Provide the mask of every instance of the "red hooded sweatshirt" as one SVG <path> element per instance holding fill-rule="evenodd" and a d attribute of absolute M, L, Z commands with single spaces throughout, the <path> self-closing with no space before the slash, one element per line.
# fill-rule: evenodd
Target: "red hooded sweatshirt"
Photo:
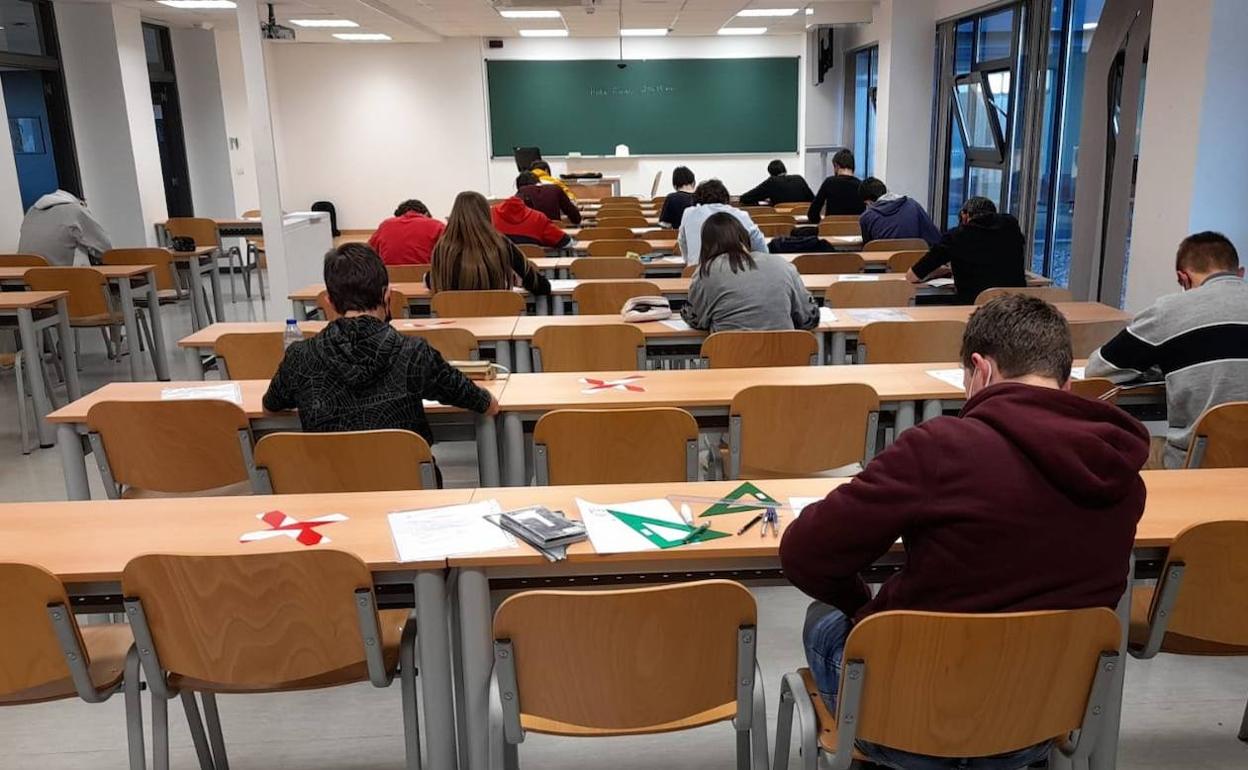
<path fill-rule="evenodd" d="M 959 418 L 939 417 L 907 431 L 851 482 L 836 488 L 822 501 L 808 506 L 786 530 L 779 552 L 786 577 L 806 594 L 832 605 L 858 621 L 876 612 L 898 609 L 980 613 L 1115 606 L 1125 590 L 1128 562 L 1146 493 L 1139 471 L 1149 455 L 1149 435 L 1139 422 L 1115 406 L 1061 391 L 1014 383 L 1001 383 L 985 389 L 968 400 Z M 873 599 L 858 573 L 888 551 L 900 536 L 905 544 L 906 562 Z"/>
<path fill-rule="evenodd" d="M 525 202 L 517 197 L 513 196 L 492 207 L 492 220 L 495 227 L 514 242 L 536 244 L 548 247 L 562 246 L 569 239 L 566 233 L 552 222 L 546 215 L 529 208 Z"/>

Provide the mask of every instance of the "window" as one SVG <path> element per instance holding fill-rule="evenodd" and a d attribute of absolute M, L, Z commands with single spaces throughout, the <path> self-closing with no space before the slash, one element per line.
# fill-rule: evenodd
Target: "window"
<path fill-rule="evenodd" d="M 14 54 L 38 56 L 48 55 L 51 48 L 48 44 L 46 28 L 50 20 L 50 8 L 44 9 L 44 4 L 31 2 L 27 0 L 0 0 L 0 52 Z"/>
<path fill-rule="evenodd" d="M 860 173 L 863 178 L 874 175 L 876 111 L 876 102 L 878 75 L 878 46 L 873 46 L 853 53 L 854 89 L 854 133 L 853 150 L 860 167 Z"/>

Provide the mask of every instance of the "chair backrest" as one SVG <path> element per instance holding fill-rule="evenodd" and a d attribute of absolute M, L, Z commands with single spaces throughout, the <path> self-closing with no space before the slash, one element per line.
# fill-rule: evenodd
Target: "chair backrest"
<path fill-rule="evenodd" d="M 859 333 L 860 362 L 869 364 L 886 363 L 920 363 L 953 362 L 960 360 L 961 344 L 966 325 L 963 321 L 943 320 L 921 321 L 880 321 L 866 324 Z M 865 348 L 865 360 L 861 351 Z"/>
<path fill-rule="evenodd" d="M 222 686 L 249 689 L 298 682 L 365 665 L 365 647 L 357 608 L 358 591 L 371 593 L 372 579 L 367 566 L 356 556 L 336 550 L 307 550 L 233 555 L 146 555 L 133 558 L 124 569 L 121 582 L 125 597 L 139 601 L 161 667 L 170 673 Z"/>
<path fill-rule="evenodd" d="M 559 410 L 548 412 L 539 419 L 533 433 L 538 483 L 555 485 L 694 481 L 698 477 L 698 426 L 690 413 L 674 408 L 640 408 L 635 409 L 584 410 Z"/>
<path fill-rule="evenodd" d="M 1072 342 L 1072 353 L 1075 358 L 1089 358 L 1092 353 L 1110 340 L 1126 327 L 1128 321 L 1122 320 L 1073 323 L 1069 324 Z"/>
<path fill-rule="evenodd" d="M 42 256 L 31 254 L 0 254 L 0 267 L 45 267 L 49 266 L 49 262 Z"/>
<path fill-rule="evenodd" d="M 523 296 L 513 291 L 503 290 L 466 291 L 441 291 L 431 296 L 430 305 L 433 314 L 440 317 L 454 318 L 522 315 L 525 311 L 526 304 Z"/>
<path fill-rule="evenodd" d="M 87 416 L 87 430 L 99 436 L 112 480 L 124 488 L 174 494 L 188 494 L 244 482 L 249 479 L 248 456 L 244 455 L 243 441 L 250 425 L 244 411 L 235 404 L 220 400 L 174 400 L 170 401 L 101 401 L 91 407 Z"/>
<path fill-rule="evenodd" d="M 173 255 L 165 248 L 128 248 L 126 249 L 112 249 L 105 252 L 100 257 L 102 264 L 113 266 L 153 265 L 157 287 L 161 291 L 178 290 Z"/>
<path fill-rule="evenodd" d="M 1193 430 L 1186 462 L 1186 467 L 1199 468 L 1231 468 L 1248 467 L 1248 402 L 1228 402 L 1210 408 L 1199 418 Z"/>
<path fill-rule="evenodd" d="M 494 614 L 495 643 L 511 642 L 522 726 L 534 731 L 570 735 L 613 735 L 654 733 L 699 726 L 735 715 L 741 630 L 757 627 L 757 607 L 749 591 L 734 581 L 712 580 L 661 586 L 600 591 L 527 591 L 505 599 Z"/>
<path fill-rule="evenodd" d="M 756 223 L 760 231 L 764 237 L 772 238 L 790 236 L 796 225 L 789 223 Z"/>
<path fill-rule="evenodd" d="M 431 266 L 427 264 L 404 264 L 400 265 L 387 265 L 386 269 L 391 283 L 419 283 L 424 281 L 426 276 L 429 272 Z"/>
<path fill-rule="evenodd" d="M 405 490 L 436 488 L 432 453 L 426 440 L 412 431 L 391 429 L 366 431 L 314 433 L 302 432 L 274 433 L 262 437 L 255 447 L 255 466 L 267 470 L 273 494 L 300 494 Z"/>
<path fill-rule="evenodd" d="M 646 296 L 656 296 L 660 294 L 659 288 L 653 283 L 645 281 L 606 281 L 600 282 L 579 284 L 573 291 L 572 297 L 581 314 L 619 314 L 627 301 L 633 297 Z"/>
<path fill-rule="evenodd" d="M 581 229 L 576 238 L 581 241 L 620 240 L 630 240 L 634 238 L 634 234 L 632 229 L 628 227 L 605 227 L 598 226 Z"/>
<path fill-rule="evenodd" d="M 644 240 L 648 242 L 655 241 L 676 241 L 679 235 L 679 231 L 674 229 L 657 228 L 657 229 L 648 230 L 638 234 L 635 237 L 640 240 Z"/>
<path fill-rule="evenodd" d="M 883 281 L 839 281 L 830 285 L 825 291 L 825 305 L 832 308 L 906 307 L 910 305 L 916 293 L 916 287 L 907 281 L 897 280 Z"/>
<path fill-rule="evenodd" d="M 188 237 L 193 240 L 197 248 L 217 247 L 221 245 L 219 231 L 215 221 L 207 218 L 182 217 L 168 219 L 165 226 L 170 237 Z"/>
<path fill-rule="evenodd" d="M 820 222 L 818 232 L 819 236 L 861 236 L 861 231 L 859 223 L 856 219 L 852 221 L 841 221 L 826 219 Z"/>
<path fill-rule="evenodd" d="M 699 264 L 694 264 L 690 265 L 686 265 L 682 270 L 681 276 L 684 278 L 691 278 L 698 272 Z"/>
<path fill-rule="evenodd" d="M 925 251 L 929 248 L 929 244 L 921 238 L 904 238 L 902 239 L 879 239 L 869 242 L 864 245 L 863 250 L 871 252 L 878 251 L 894 251 L 921 250 Z"/>
<path fill-rule="evenodd" d="M 577 258 L 570 265 L 571 276 L 575 279 L 641 279 L 644 275 L 645 267 L 639 260 L 630 258 L 596 257 L 598 258 Z"/>
<path fill-rule="evenodd" d="M 283 332 L 273 332 L 248 332 L 223 334 L 217 340 L 214 346 L 215 354 L 225 362 L 226 372 L 225 378 L 236 380 L 269 380 L 275 375 L 285 353 Z"/>
<path fill-rule="evenodd" d="M 416 329 L 403 329 L 402 333 L 406 336 L 422 338 L 442 356 L 446 361 L 458 361 L 475 360 L 479 358 L 479 344 L 475 334 L 464 328 L 455 328 L 428 327 Z"/>
<path fill-rule="evenodd" d="M 1106 396 L 1115 391 L 1117 386 L 1111 380 L 1104 378 L 1086 378 L 1084 379 L 1072 379 L 1070 383 L 1072 393 L 1087 398 L 1095 400 L 1103 400 L 1109 403 L 1117 403 L 1117 393 Z"/>
<path fill-rule="evenodd" d="M 978 294 L 975 300 L 975 305 L 982 305 L 994 299 L 1011 294 L 1018 294 L 1040 298 L 1051 303 L 1068 302 L 1073 301 L 1073 293 L 1068 289 L 1051 286 L 1047 287 L 1001 287 L 985 289 Z"/>
<path fill-rule="evenodd" d="M 635 196 L 609 196 L 601 199 L 601 203 L 605 206 L 609 204 L 629 204 L 640 205 L 640 199 Z"/>
<path fill-rule="evenodd" d="M 831 252 L 825 253 L 800 254 L 794 257 L 792 263 L 800 274 L 850 274 L 862 272 L 865 266 L 865 262 L 861 255 L 856 253 L 844 253 Z"/>
<path fill-rule="evenodd" d="M 599 226 L 606 227 L 623 227 L 627 228 L 638 227 L 646 227 L 650 225 L 649 221 L 639 213 L 635 214 L 616 214 L 613 212 L 609 215 L 600 215 L 597 221 Z"/>
<path fill-rule="evenodd" d="M 886 271 L 890 273 L 904 273 L 908 271 L 926 254 L 926 250 L 908 250 L 904 251 L 898 251 L 894 253 L 888 258 Z"/>
<path fill-rule="evenodd" d="M 856 719 L 856 738 L 919 754 L 946 757 L 984 757 L 1013 751 L 1067 735 L 1081 725 L 1103 654 L 1118 652 L 1121 624 L 1109 608 L 1092 608 L 1079 610 L 975 615 L 899 611 L 876 614 L 855 625 L 847 640 L 843 661 L 864 664 Z M 844 712 L 846 687 L 842 686 L 840 703 Z"/>
<path fill-rule="evenodd" d="M 393 318 L 407 318 L 410 314 L 408 297 L 402 292 L 395 289 L 390 289 L 390 313 Z M 322 290 L 318 295 L 316 301 L 317 306 L 326 321 L 334 321 L 341 317 L 329 298 L 328 290 Z"/>
<path fill-rule="evenodd" d="M 651 192 L 652 200 L 656 194 L 660 185 L 662 178 L 662 169 L 656 172 L 652 185 Z"/>
<path fill-rule="evenodd" d="M 810 366 L 817 355 L 818 341 L 813 333 L 803 330 L 784 330 L 780 331 L 723 331 L 712 334 L 702 343 L 701 356 L 707 360 L 711 369 L 789 366 Z"/>
<path fill-rule="evenodd" d="M 1183 570 L 1177 600 L 1168 612 L 1167 633 L 1221 644 L 1248 647 L 1248 560 L 1243 557 L 1248 551 L 1248 521 L 1230 520 L 1205 522 L 1191 526 L 1181 532 L 1170 547 L 1167 558 L 1167 569 L 1162 572 L 1165 577 L 1174 565 L 1183 564 Z M 1154 606 L 1149 608 L 1149 621 L 1153 623 L 1161 593 L 1159 589 L 1154 595 Z"/>
<path fill-rule="evenodd" d="M 615 239 L 596 240 L 589 243 L 587 252 L 590 257 L 624 257 L 630 252 L 640 255 L 647 254 L 653 250 L 649 242 L 644 240 L 633 238 Z"/>
<path fill-rule="evenodd" d="M 805 214 L 809 209 L 811 204 L 803 202 L 791 202 L 789 203 L 776 204 L 774 207 L 778 213 L 801 214 Z M 858 217 L 854 217 L 855 221 Z"/>
<path fill-rule="evenodd" d="M 56 577 L 41 567 L 19 563 L 0 563 L 0 612 L 4 613 L 5 631 L 0 637 L 0 698 L 69 678 L 70 672 L 48 614 L 49 605 L 60 604 L 67 608 L 71 606 L 64 587 Z M 78 626 L 71 621 L 77 635 Z"/>
<path fill-rule="evenodd" d="M 260 209 L 253 209 L 242 212 L 241 217 L 244 219 L 259 219 L 262 215 Z"/>
<path fill-rule="evenodd" d="M 785 224 L 793 226 L 797 225 L 795 216 L 788 213 L 759 213 L 761 214 L 751 216 L 756 225 L 773 224 Z"/>
<path fill-rule="evenodd" d="M 604 219 L 612 219 L 624 217 L 644 217 L 642 209 L 638 206 L 633 206 L 615 205 L 617 206 L 605 207 L 594 213 L 595 222 Z"/>
<path fill-rule="evenodd" d="M 113 312 L 107 289 L 107 281 L 101 272 L 91 267 L 36 267 L 25 270 L 24 281 L 31 290 L 38 291 L 67 291 L 69 295 L 67 301 L 69 314 L 71 319 L 76 319 L 107 315 Z"/>
<path fill-rule="evenodd" d="M 752 218 L 756 215 L 772 215 L 777 213 L 777 211 L 773 206 L 767 205 L 752 205 L 750 206 L 738 206 L 739 209 L 749 214 Z"/>
<path fill-rule="evenodd" d="M 824 385 L 766 385 L 749 387 L 738 392 L 731 402 L 729 416 L 730 464 L 733 478 L 795 477 L 823 472 L 866 461 L 874 454 L 875 433 L 878 422 L 879 398 L 872 387 L 862 384 L 828 384 Z"/>
<path fill-rule="evenodd" d="M 561 372 L 633 371 L 644 368 L 646 340 L 639 327 L 624 323 L 610 324 L 566 326 L 543 326 L 534 334 L 531 345 L 537 371 Z"/>
<path fill-rule="evenodd" d="M 547 249 L 541 245 L 535 244 L 529 244 L 516 244 L 517 249 L 527 258 L 542 258 L 547 256 Z"/>

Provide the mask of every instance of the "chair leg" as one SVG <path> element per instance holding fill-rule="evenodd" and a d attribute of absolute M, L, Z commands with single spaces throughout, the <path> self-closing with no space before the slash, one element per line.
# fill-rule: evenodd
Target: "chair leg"
<path fill-rule="evenodd" d="M 143 728 L 141 691 L 140 690 L 140 661 L 137 646 L 132 646 L 127 654 L 125 665 L 124 683 L 123 687 L 127 729 L 127 740 L 130 770 L 146 770 L 146 763 Z"/>
<path fill-rule="evenodd" d="M 792 724 L 796 715 L 799 732 L 799 750 L 801 754 L 801 767 L 805 770 L 816 770 L 818 765 L 817 727 L 812 705 L 804 700 L 807 696 L 800 676 L 796 673 L 788 673 L 782 677 L 774 759 L 772 765 L 775 770 L 788 770 Z"/>
<path fill-rule="evenodd" d="M 14 368 L 16 378 L 18 415 L 20 435 L 20 447 L 23 454 L 28 455 L 33 451 L 30 440 L 30 424 L 27 413 L 24 362 L 24 353 L 20 351 L 15 355 Z"/>
<path fill-rule="evenodd" d="M 400 658 L 399 669 L 405 749 L 405 770 L 421 770 L 421 756 L 419 714 L 416 686 L 416 665 L 415 634 L 405 634 L 400 647 Z M 413 625 L 415 620 L 409 620 Z"/>
<path fill-rule="evenodd" d="M 119 356 L 119 351 L 115 351 L 112 340 L 110 338 L 110 327 L 102 326 L 100 329 L 106 348 L 106 355 L 109 360 L 116 360 Z"/>
<path fill-rule="evenodd" d="M 156 358 L 155 343 L 149 320 L 147 314 L 140 310 L 137 317 L 141 335 L 146 341 L 146 348 L 154 371 L 156 367 Z M 152 312 L 159 312 L 158 309 Z"/>
<path fill-rule="evenodd" d="M 234 271 L 235 257 L 235 251 L 232 249 L 226 252 L 226 258 L 230 279 L 231 299 L 231 303 L 236 303 L 237 299 L 237 284 Z M 219 272 L 219 259 L 214 266 Z"/>
<path fill-rule="evenodd" d="M 260 296 L 262 300 L 266 300 L 266 292 L 264 280 L 264 271 L 260 266 L 257 258 L 255 262 L 255 269 Z"/>
<path fill-rule="evenodd" d="M 752 747 L 752 758 L 751 767 L 755 770 L 769 770 L 769 753 L 765 691 L 762 680 L 761 672 L 756 663 L 754 688 L 752 704 L 752 722 L 750 732 Z"/>
<path fill-rule="evenodd" d="M 1248 742 L 1248 705 L 1246 705 L 1244 715 L 1241 724 L 1240 730 L 1237 737 L 1242 741 Z"/>
<path fill-rule="evenodd" d="M 215 694 L 206 692 L 202 694 L 204 710 L 214 763 L 215 770 L 229 770 L 228 757 L 226 753 L 220 720 L 218 707 Z"/>
<path fill-rule="evenodd" d="M 750 770 L 751 751 L 750 730 L 736 730 L 736 764 L 737 770 Z"/>
<path fill-rule="evenodd" d="M 180 696 L 184 711 L 201 770 L 214 770 L 215 767 L 198 705 L 194 692 L 190 690 L 182 690 Z"/>
<path fill-rule="evenodd" d="M 170 760 L 169 745 L 168 700 L 152 692 L 151 698 L 152 706 L 153 770 L 169 770 Z"/>
<path fill-rule="evenodd" d="M 519 766 L 518 755 L 518 746 L 508 742 L 504 742 L 503 770 L 518 770 Z"/>

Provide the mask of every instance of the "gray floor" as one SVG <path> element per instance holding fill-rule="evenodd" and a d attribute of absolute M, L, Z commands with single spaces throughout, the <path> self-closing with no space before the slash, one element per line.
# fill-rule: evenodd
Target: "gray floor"
<path fill-rule="evenodd" d="M 363 685 L 328 691 L 270 696 L 224 696 L 221 701 L 223 723 L 234 769 L 377 770 L 402 767 L 402 747 L 397 686 L 383 692 Z M 1248 768 L 1248 745 L 1234 738 L 1248 697 L 1248 659 L 1206 659 L 1163 656 L 1153 661 L 1128 663 L 1120 768 L 1202 770 Z M 70 701 L 0 710 L 0 767 L 4 770 L 72 770 L 126 767 L 123 708 L 119 697 L 99 706 Z M 532 736 L 521 749 L 521 759 L 527 766 L 563 770 L 597 767 L 624 770 L 734 767 L 731 729 L 722 724 L 682 734 L 583 741 Z M 9 502 L 64 499 L 59 460 L 55 450 L 40 450 L 23 457 L 19 445 L 12 371 L 0 373 L 0 498 Z M 782 673 L 801 664 L 800 625 L 806 601 L 797 591 L 785 588 L 760 588 L 760 657 L 774 719 L 776 686 Z M 108 363 L 98 334 L 83 334 L 83 388 L 128 377 L 128 363 Z M 449 486 L 473 486 L 476 481 L 473 447 L 467 444 L 443 444 L 436 448 Z M 197 767 L 179 705 L 171 706 L 175 768 Z M 167 336 L 172 341 L 190 332 L 189 315 L 181 307 L 165 311 Z M 227 308 L 228 320 L 248 320 L 256 313 L 242 301 Z M 171 360 L 175 379 L 184 373 L 184 358 L 174 350 Z"/>

